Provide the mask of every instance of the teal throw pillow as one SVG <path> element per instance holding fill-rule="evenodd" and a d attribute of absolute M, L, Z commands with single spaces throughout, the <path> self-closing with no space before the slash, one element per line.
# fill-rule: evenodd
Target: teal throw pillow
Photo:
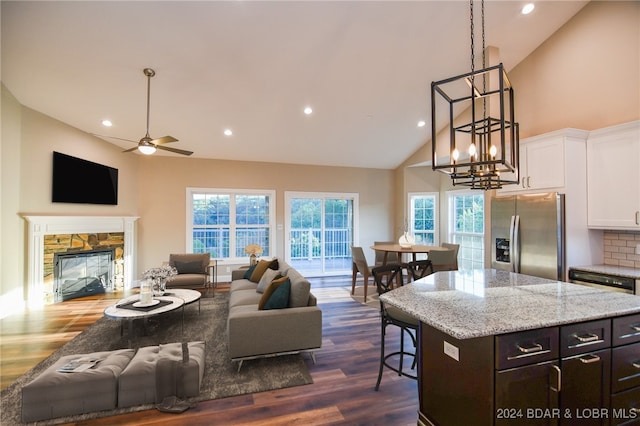
<path fill-rule="evenodd" d="M 280 309 L 287 308 L 288 306 L 290 290 L 291 286 L 291 283 L 288 279 L 280 285 L 271 295 L 266 303 L 263 308 L 264 310 L 275 309 Z"/>
<path fill-rule="evenodd" d="M 253 265 L 248 268 L 244 275 L 244 279 L 250 279 L 251 276 L 257 265 L 258 264 L 254 265 Z"/>

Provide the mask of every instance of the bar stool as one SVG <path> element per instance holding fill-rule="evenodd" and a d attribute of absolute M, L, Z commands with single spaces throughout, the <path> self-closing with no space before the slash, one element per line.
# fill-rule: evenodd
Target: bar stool
<path fill-rule="evenodd" d="M 380 300 L 381 328 L 381 348 L 379 372 L 375 390 L 379 390 L 381 380 L 384 366 L 388 368 L 402 376 L 408 377 L 417 380 L 417 374 L 404 371 L 404 357 L 408 356 L 413 358 L 411 369 L 415 370 L 417 359 L 417 339 L 418 319 L 411 317 L 395 307 L 386 305 Z M 381 266 L 372 269 L 372 274 L 376 283 L 378 294 L 381 295 L 393 289 L 394 287 L 394 281 L 403 283 L 402 271 L 403 267 L 399 264 L 389 264 Z M 385 349 L 386 327 L 392 325 L 400 328 L 400 347 L 398 351 L 386 354 Z M 405 341 L 405 333 L 409 335 L 413 345 L 413 352 L 406 351 L 404 347 Z M 398 365 L 391 364 L 390 357 L 399 356 L 399 360 Z"/>

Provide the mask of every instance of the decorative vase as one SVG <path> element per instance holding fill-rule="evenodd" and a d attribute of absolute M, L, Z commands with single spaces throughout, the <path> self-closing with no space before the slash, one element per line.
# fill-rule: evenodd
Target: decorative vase
<path fill-rule="evenodd" d="M 250 266 L 253 266 L 257 264 L 258 263 L 256 254 L 252 253 L 250 256 Z"/>
<path fill-rule="evenodd" d="M 403 248 L 411 248 L 414 244 L 415 246 L 415 241 L 414 237 L 409 234 L 408 232 L 404 232 L 404 233 L 399 239 L 399 245 Z"/>
<path fill-rule="evenodd" d="M 165 294 L 166 286 L 166 280 L 164 279 L 154 279 L 152 288 L 154 297 L 155 296 L 161 296 Z"/>

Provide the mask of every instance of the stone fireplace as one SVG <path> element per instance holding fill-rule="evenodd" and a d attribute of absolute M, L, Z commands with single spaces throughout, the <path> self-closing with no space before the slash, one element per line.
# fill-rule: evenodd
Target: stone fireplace
<path fill-rule="evenodd" d="M 108 250 L 114 252 L 109 266 L 111 275 L 105 281 L 104 270 L 91 269 L 94 266 L 84 267 L 78 266 L 82 261 L 77 261 L 75 276 L 66 283 L 72 287 L 80 287 L 85 283 L 89 292 L 91 288 L 98 289 L 98 283 L 88 277 L 79 277 L 80 273 L 97 274 L 99 281 L 106 291 L 130 288 L 135 278 L 136 264 L 136 232 L 135 225 L 138 217 L 55 216 L 24 216 L 28 223 L 28 299 L 31 304 L 53 303 L 62 300 L 62 295 L 55 282 L 55 258 L 63 253 L 75 257 L 80 253 L 85 253 L 84 257 L 93 257 L 92 253 Z"/>

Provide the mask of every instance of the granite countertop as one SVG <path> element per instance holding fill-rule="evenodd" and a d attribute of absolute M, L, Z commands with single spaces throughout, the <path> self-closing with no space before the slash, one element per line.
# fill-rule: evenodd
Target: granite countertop
<path fill-rule="evenodd" d="M 600 264 L 601 265 L 572 266 L 570 269 L 572 269 L 589 272 L 599 273 L 632 278 L 640 281 L 640 268 L 625 267 L 621 266 L 604 265 Z"/>
<path fill-rule="evenodd" d="M 491 269 L 439 272 L 379 296 L 382 301 L 398 308 L 410 315 L 458 339 L 466 339 L 566 324 L 640 312 L 640 296 L 604 290 L 577 284 L 573 284 Z"/>

